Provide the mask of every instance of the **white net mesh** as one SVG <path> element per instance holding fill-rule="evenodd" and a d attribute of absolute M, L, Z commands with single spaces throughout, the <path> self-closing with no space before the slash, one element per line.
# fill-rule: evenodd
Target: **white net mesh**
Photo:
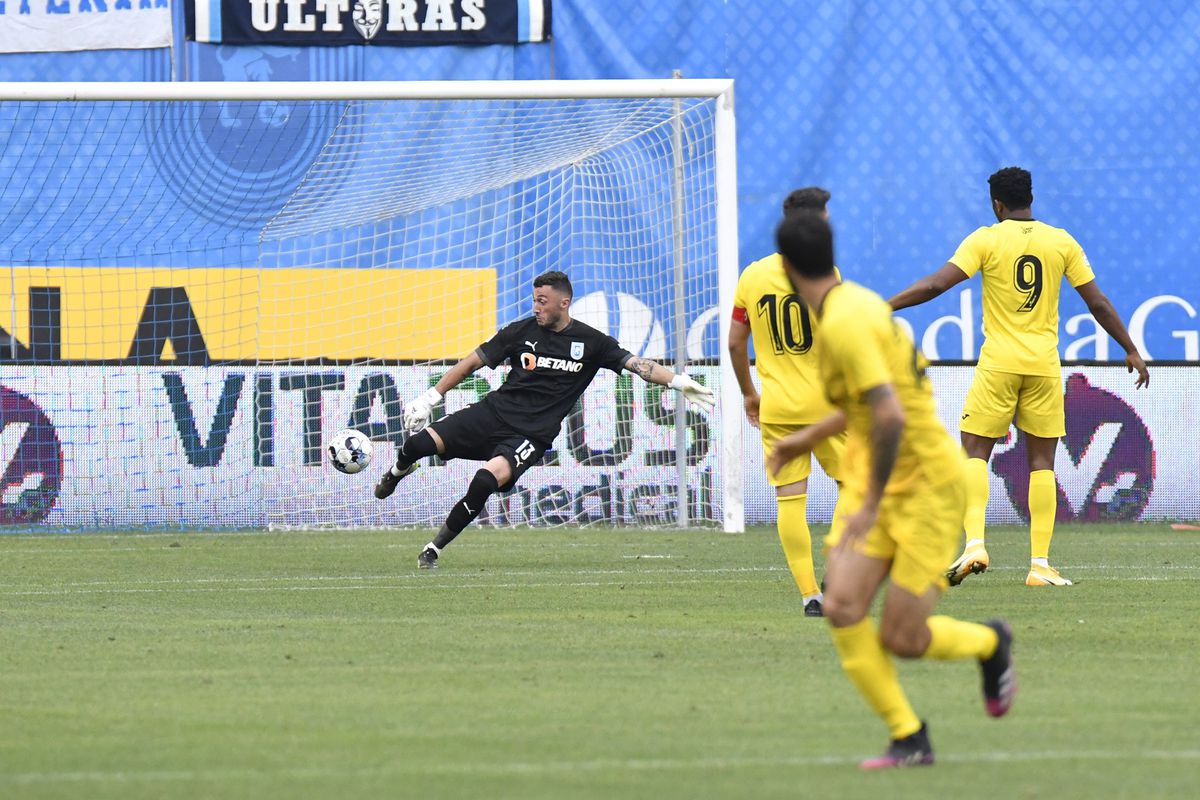
<path fill-rule="evenodd" d="M 56 526 L 357 527 L 440 524 L 478 464 L 435 461 L 409 478 L 386 503 L 373 499 L 372 484 L 403 442 L 402 406 L 502 325 L 528 316 L 533 277 L 551 268 L 568 272 L 577 289 L 572 315 L 616 337 L 629 351 L 673 365 L 687 357 L 691 374 L 717 388 L 718 369 L 714 100 L 637 99 L 610 100 L 123 102 L 0 103 L 0 123 L 13 131 L 0 150 L 0 177 L 11 187 L 0 252 L 10 266 L 9 309 L 0 311 L 9 356 L 1 367 L 6 418 L 29 426 L 5 452 L 3 522 Z M 628 375 L 602 372 L 567 421 L 544 461 L 483 511 L 481 524 L 675 524 L 681 480 L 688 485 L 688 522 L 721 520 L 717 418 L 675 409 L 675 394 Z M 360 429 L 374 441 L 375 462 L 360 475 L 344 476 L 328 467 L 324 437 L 345 426 Z M 450 394 L 438 415 L 472 403 L 503 380 L 504 368 L 478 372 Z"/>

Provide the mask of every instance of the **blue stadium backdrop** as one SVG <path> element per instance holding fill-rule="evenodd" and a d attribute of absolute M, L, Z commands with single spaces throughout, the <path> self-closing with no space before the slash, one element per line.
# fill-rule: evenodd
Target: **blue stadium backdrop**
<path fill-rule="evenodd" d="M 1033 171 L 1037 217 L 1072 230 L 1144 353 L 1153 360 L 1200 364 L 1200 284 L 1190 253 L 1199 234 L 1200 140 L 1190 128 L 1200 112 L 1200 64 L 1194 56 L 1200 6 L 1186 0 L 998 3 L 991 0 L 884 2 L 725 2 L 721 0 L 579 0 L 556 3 L 550 43 L 484 47 L 237 47 L 184 42 L 183 3 L 174 4 L 176 44 L 169 50 L 0 55 L 0 80 L 230 80 L 561 79 L 667 77 L 677 68 L 687 77 L 733 77 L 737 82 L 740 256 L 744 264 L 768 252 L 780 200 L 791 187 L 817 183 L 830 189 L 842 272 L 886 294 L 942 264 L 968 232 L 991 221 L 985 177 L 998 167 L 1017 163 Z M 215 169 L 222 190 L 201 204 L 128 204 L 119 216 L 102 207 L 84 209 L 67 251 L 45 253 L 45 264 L 140 266 L 153 253 L 155 266 L 202 266 L 243 261 L 255 251 L 255 215 L 288 192 L 298 165 L 276 164 L 271 175 L 243 174 L 217 141 L 162 141 L 144 157 L 173 162 L 200 159 Z M 1148 437 L 1137 464 L 1101 479 L 1112 463 L 1086 464 L 1085 451 L 1072 452 L 1067 468 L 1088 471 L 1093 480 L 1065 501 L 1081 515 L 1099 495 L 1114 514 L 1145 510 L 1156 468 L 1161 492 L 1166 469 L 1192 475 L 1200 462 L 1191 441 L 1168 447 L 1169 465 Z M 981 343 L 978 282 L 972 280 L 932 304 L 903 314 L 931 360 L 974 359 Z M 1123 374 L 1084 367 L 1065 384 L 1081 398 L 1087 386 L 1106 386 L 1100 407 L 1116 396 L 1146 426 L 1178 420 L 1197 431 L 1194 370 L 1158 373 L 1153 401 L 1126 391 Z M 1063 358 L 1107 361 L 1121 354 L 1087 317 L 1081 301 L 1067 291 L 1061 319 Z M 68 165 L 0 166 L 0 201 L 11 208 L 34 202 L 26 169 L 42 181 L 63 180 Z M 716 296 L 700 291 L 689 298 L 688 319 L 698 357 L 717 357 Z M 1182 487 L 1149 506 L 1155 516 L 1197 516 L 1196 501 Z M 27 263 L 17 249 L 30 237 L 19 214 L 6 217 L 0 249 L 13 262 Z M 298 159 L 318 145 L 325 121 L 314 117 L 292 131 Z M 497 306 L 523 310 L 527 276 L 518 275 L 497 288 Z M 771 519 L 774 508 L 759 477 L 750 482 L 749 522 Z M 185 173 L 162 172 L 175 196 L 197 196 Z M 163 188 L 149 179 L 127 191 L 163 198 Z M 181 229 L 194 246 L 176 251 L 163 247 Z M 604 281 L 583 279 L 582 295 L 606 289 Z M 950 399 L 960 392 L 962 376 L 946 377 Z M 1105 419 L 1095 419 L 1086 442 L 1098 441 Z M 640 299 L 665 321 L 670 315 L 647 296 Z M 37 408 L 22 410 L 38 430 Z"/>

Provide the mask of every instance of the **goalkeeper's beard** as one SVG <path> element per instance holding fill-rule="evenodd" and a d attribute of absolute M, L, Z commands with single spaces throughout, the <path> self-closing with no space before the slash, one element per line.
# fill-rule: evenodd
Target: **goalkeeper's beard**
<path fill-rule="evenodd" d="M 552 316 L 550 312 L 546 312 L 543 317 L 540 318 L 535 315 L 535 320 L 540 327 L 552 330 L 558 330 L 565 326 L 561 324 L 565 315 L 562 312 Z"/>

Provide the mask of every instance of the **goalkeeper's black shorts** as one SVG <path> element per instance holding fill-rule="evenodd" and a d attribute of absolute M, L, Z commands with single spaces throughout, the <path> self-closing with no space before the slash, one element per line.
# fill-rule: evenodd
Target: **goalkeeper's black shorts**
<path fill-rule="evenodd" d="M 530 467 L 540 462 L 550 444 L 534 440 L 506 425 L 496 413 L 484 402 L 477 403 L 446 416 L 431 424 L 430 428 L 435 430 L 445 445 L 445 451 L 441 456 L 444 460 L 459 459 L 486 461 L 496 456 L 503 456 L 509 463 L 512 470 L 512 479 L 505 485 L 498 488 L 502 491 L 509 490 Z"/>

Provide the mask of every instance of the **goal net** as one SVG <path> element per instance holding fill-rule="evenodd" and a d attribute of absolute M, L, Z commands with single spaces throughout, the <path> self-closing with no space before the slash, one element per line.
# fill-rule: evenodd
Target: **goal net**
<path fill-rule="evenodd" d="M 550 269 L 564 270 L 575 286 L 572 316 L 616 337 L 627 350 L 687 372 L 726 396 L 712 416 L 676 403 L 675 392 L 603 370 L 566 422 L 546 457 L 510 492 L 493 497 L 478 522 L 483 525 L 709 525 L 741 529 L 741 408 L 731 376 L 721 376 L 722 327 L 737 273 L 731 82 L 667 81 L 312 84 L 0 84 L 0 124 L 10 133 L 0 145 L 0 256 L 9 273 L 0 320 L 0 391 L 2 398 L 0 524 L 75 529 L 437 526 L 464 490 L 478 463 L 434 460 L 404 481 L 389 501 L 374 500 L 371 487 L 403 442 L 402 407 L 502 326 L 530 315 L 533 277 Z M 329 467 L 328 434 L 347 426 L 372 439 L 375 462 L 361 474 L 346 476 Z M 435 418 L 477 401 L 506 377 L 503 368 L 481 370 L 450 392 Z"/>

